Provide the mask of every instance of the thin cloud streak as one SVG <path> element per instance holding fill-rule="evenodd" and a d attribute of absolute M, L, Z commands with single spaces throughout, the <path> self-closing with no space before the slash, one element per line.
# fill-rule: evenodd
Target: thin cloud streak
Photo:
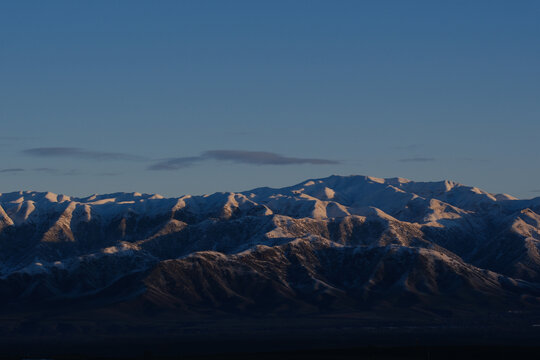
<path fill-rule="evenodd" d="M 0 169 L 0 173 L 11 173 L 34 172 L 38 172 L 44 174 L 54 175 L 69 176 L 79 175 L 84 174 L 77 169 L 63 170 L 59 169 L 42 167 L 42 168 L 27 169 L 21 168 L 12 168 Z"/>
<path fill-rule="evenodd" d="M 18 168 L 8 168 L 4 169 L 0 169 L 0 173 L 13 173 L 24 172 L 25 170 L 26 169 Z"/>
<path fill-rule="evenodd" d="M 340 162 L 336 160 L 313 158 L 305 158 L 289 157 L 274 153 L 257 151 L 229 150 L 212 150 L 204 152 L 199 156 L 191 157 L 182 157 L 165 159 L 148 167 L 149 170 L 177 170 L 185 168 L 207 160 L 226 161 L 243 164 L 258 165 L 298 165 L 305 164 L 320 165 L 339 164 Z"/>
<path fill-rule="evenodd" d="M 221 161 L 230 161 L 238 163 L 261 165 L 282 165 L 305 164 L 314 164 L 318 165 L 329 164 L 338 164 L 338 161 L 325 159 L 311 158 L 300 158 L 283 156 L 278 154 L 269 152 L 253 151 L 231 150 L 213 150 L 211 151 L 207 151 L 202 154 L 203 157 Z"/>
<path fill-rule="evenodd" d="M 36 168 L 32 170 L 38 172 L 53 174 L 56 174 L 60 172 L 60 170 L 59 169 L 43 167 L 41 168 Z"/>
<path fill-rule="evenodd" d="M 172 158 L 164 159 L 148 167 L 149 170 L 176 170 L 185 168 L 193 165 L 204 160 L 204 158 L 200 156 L 194 157 L 184 157 Z"/>
<path fill-rule="evenodd" d="M 31 170 L 33 171 L 51 175 L 70 176 L 74 176 L 83 174 L 77 169 L 63 170 L 55 168 L 41 167 L 43 168 L 36 168 Z"/>
<path fill-rule="evenodd" d="M 107 161 L 116 160 L 135 161 L 142 161 L 147 160 L 140 156 L 125 153 L 107 152 L 95 151 L 72 147 L 40 147 L 36 148 L 26 149 L 21 152 L 24 154 L 39 157 L 65 157 L 81 159 Z"/>
<path fill-rule="evenodd" d="M 411 158 L 407 158 L 397 160 L 400 162 L 427 162 L 436 161 L 436 159 L 435 158 L 423 157 L 415 157 Z"/>

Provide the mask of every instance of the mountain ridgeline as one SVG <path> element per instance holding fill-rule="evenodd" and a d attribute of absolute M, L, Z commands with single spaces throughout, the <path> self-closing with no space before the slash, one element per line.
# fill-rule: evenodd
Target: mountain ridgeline
<path fill-rule="evenodd" d="M 280 189 L 260 188 L 245 192 L 171 198 L 137 193 L 120 193 L 77 198 L 50 193 L 22 192 L 0 194 L 0 300 L 3 310 L 68 307 L 121 309 L 129 313 L 170 311 L 189 314 L 315 314 L 403 308 L 444 312 L 508 311 L 540 308 L 540 199 L 518 200 L 508 195 L 494 194 L 453 182 L 413 182 L 401 178 L 383 179 L 361 176 L 331 176 Z"/>

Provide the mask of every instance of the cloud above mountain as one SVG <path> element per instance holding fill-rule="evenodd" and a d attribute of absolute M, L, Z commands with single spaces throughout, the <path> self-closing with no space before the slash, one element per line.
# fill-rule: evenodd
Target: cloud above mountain
<path fill-rule="evenodd" d="M 4 169 L 0 169 L 0 173 L 13 173 L 24 172 L 25 170 L 26 169 L 18 168 L 8 168 Z"/>
<path fill-rule="evenodd" d="M 55 175 L 67 176 L 76 175 L 82 175 L 81 171 L 74 169 L 65 170 L 53 168 L 42 167 L 40 168 L 27 169 L 23 168 L 10 168 L 0 169 L 0 173 L 5 174 L 13 174 L 31 172 L 35 172 L 44 174 Z"/>
<path fill-rule="evenodd" d="M 148 167 L 149 170 L 176 170 L 188 167 L 193 165 L 203 160 L 202 156 L 197 156 L 193 157 L 179 157 L 173 158 L 163 159 L 155 163 Z"/>
<path fill-rule="evenodd" d="M 340 162 L 335 160 L 316 158 L 308 158 L 290 157 L 271 152 L 236 150 L 210 150 L 202 153 L 201 155 L 193 157 L 180 157 L 164 159 L 148 167 L 149 170 L 176 170 L 188 167 L 201 162 L 209 160 L 233 162 L 235 163 L 257 165 L 299 165 L 303 164 L 324 165 L 339 164 Z"/>
<path fill-rule="evenodd" d="M 291 157 L 271 152 L 259 151 L 233 150 L 211 150 L 203 152 L 197 156 L 173 157 L 153 160 L 155 162 L 146 168 L 149 170 L 177 170 L 192 166 L 210 160 L 222 162 L 229 162 L 241 164 L 260 165 L 300 165 L 304 164 L 319 165 L 325 165 L 340 164 L 340 161 L 328 159 L 318 158 Z M 103 161 L 152 161 L 152 160 L 141 156 L 126 153 L 116 152 L 108 152 L 89 150 L 83 148 L 73 147 L 40 147 L 22 150 L 22 153 L 26 155 L 45 158 L 71 158 L 84 160 Z M 44 168 L 43 172 L 47 172 L 48 168 Z"/>
<path fill-rule="evenodd" d="M 26 149 L 21 152 L 27 155 L 39 157 L 62 157 L 103 161 L 118 160 L 131 161 L 140 161 L 147 160 L 143 157 L 131 154 L 114 152 L 106 152 L 89 150 L 75 147 L 39 147 L 37 148 Z"/>
<path fill-rule="evenodd" d="M 305 164 L 313 164 L 317 165 L 332 164 L 338 164 L 340 161 L 316 158 L 305 158 L 289 157 L 270 152 L 254 151 L 230 150 L 213 150 L 211 151 L 207 151 L 202 154 L 202 158 L 208 158 L 220 161 L 232 161 L 237 163 L 241 163 L 261 165 L 282 165 Z"/>

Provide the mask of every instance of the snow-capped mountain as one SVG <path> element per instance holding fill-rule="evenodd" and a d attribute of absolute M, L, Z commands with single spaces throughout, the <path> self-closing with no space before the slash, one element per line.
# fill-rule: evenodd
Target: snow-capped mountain
<path fill-rule="evenodd" d="M 171 198 L 137 193 L 119 193 L 78 198 L 50 193 L 22 192 L 0 194 L 0 302 L 4 307 L 53 306 L 69 302 L 70 306 L 122 306 L 128 309 L 164 309 L 182 312 L 313 313 L 378 308 L 405 307 L 470 310 L 540 308 L 540 198 L 520 201 L 506 194 L 491 194 L 476 188 L 449 181 L 433 182 L 414 182 L 400 178 L 382 179 L 362 176 L 332 177 L 310 180 L 282 189 L 260 188 L 245 192 Z"/>

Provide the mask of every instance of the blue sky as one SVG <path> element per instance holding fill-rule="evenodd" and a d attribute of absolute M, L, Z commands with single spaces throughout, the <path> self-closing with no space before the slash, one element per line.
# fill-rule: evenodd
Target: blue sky
<path fill-rule="evenodd" d="M 525 198 L 540 196 L 540 154 L 537 140 L 540 129 L 540 3 L 536 1 L 193 1 L 0 1 L 0 192 L 19 190 L 45 190 L 74 195 L 127 191 L 158 193 L 168 196 L 242 190 L 260 186 L 287 186 L 309 178 L 355 174 L 428 180 L 449 179 Z"/>

